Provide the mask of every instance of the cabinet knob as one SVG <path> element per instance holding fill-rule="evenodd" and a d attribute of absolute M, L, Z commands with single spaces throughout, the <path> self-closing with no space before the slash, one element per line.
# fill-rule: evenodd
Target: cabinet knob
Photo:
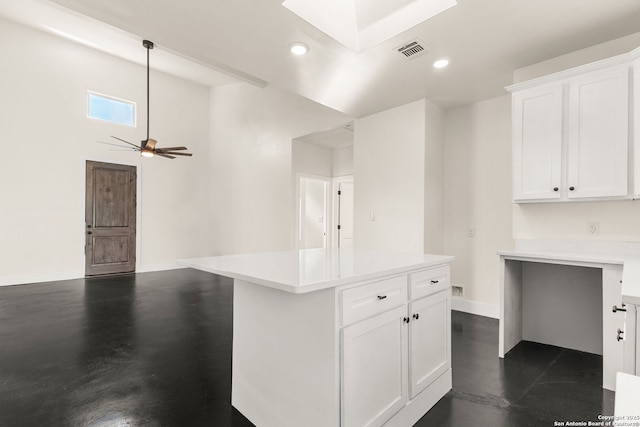
<path fill-rule="evenodd" d="M 558 187 L 554 187 L 553 190 L 554 192 L 558 192 L 559 190 L 559 188 Z"/>
<path fill-rule="evenodd" d="M 620 329 L 618 329 L 617 332 L 617 341 L 619 341 L 623 340 L 623 339 L 622 335 L 625 334 L 623 333 L 625 332 Z"/>
<path fill-rule="evenodd" d="M 410 318 L 409 317 L 405 317 L 404 316 L 403 321 L 408 324 L 410 322 Z"/>
<path fill-rule="evenodd" d="M 415 313 L 414 315 L 413 313 L 413 317 L 416 321 L 417 320 L 419 319 L 419 313 Z"/>
<path fill-rule="evenodd" d="M 572 186 L 570 187 L 569 188 L 570 191 L 574 191 L 575 189 L 576 188 Z"/>
<path fill-rule="evenodd" d="M 378 300 L 383 300 L 387 298 L 387 295 L 379 295 L 377 296 Z"/>

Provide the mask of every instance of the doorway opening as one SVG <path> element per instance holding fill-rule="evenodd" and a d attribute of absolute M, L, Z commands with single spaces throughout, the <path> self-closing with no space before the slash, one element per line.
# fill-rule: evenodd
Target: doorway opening
<path fill-rule="evenodd" d="M 353 178 L 353 156 L 354 128 L 353 123 L 348 123 L 336 128 L 312 133 L 292 139 L 292 168 L 294 172 L 295 203 L 294 208 L 296 221 L 295 244 L 299 249 L 353 247 L 353 193 L 354 189 Z"/>
<path fill-rule="evenodd" d="M 329 203 L 330 180 L 319 177 L 300 176 L 298 183 L 299 193 L 298 202 L 298 245 L 299 249 L 326 248 L 327 242 Z"/>

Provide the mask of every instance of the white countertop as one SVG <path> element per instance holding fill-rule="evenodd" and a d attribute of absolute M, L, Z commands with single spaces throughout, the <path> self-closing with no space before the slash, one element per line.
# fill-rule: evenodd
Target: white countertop
<path fill-rule="evenodd" d="M 293 293 L 304 293 L 333 287 L 358 281 L 374 279 L 381 276 L 395 274 L 446 263 L 453 261 L 454 257 L 450 256 L 422 254 L 405 254 L 379 251 L 344 249 L 309 249 L 305 250 L 209 257 L 179 260 L 181 264 L 197 269 Z"/>
<path fill-rule="evenodd" d="M 620 372 L 618 372 L 616 381 L 617 385 L 616 389 L 614 415 L 616 416 L 616 420 L 622 425 L 640 425 L 640 407 L 638 404 L 638 397 L 640 394 L 640 377 Z"/>
<path fill-rule="evenodd" d="M 498 255 L 507 259 L 573 265 L 601 265 L 610 264 L 623 266 L 622 291 L 622 302 L 632 304 L 640 305 L 640 256 L 634 255 L 608 254 L 585 252 L 570 252 L 547 250 L 519 250 L 499 251 Z"/>

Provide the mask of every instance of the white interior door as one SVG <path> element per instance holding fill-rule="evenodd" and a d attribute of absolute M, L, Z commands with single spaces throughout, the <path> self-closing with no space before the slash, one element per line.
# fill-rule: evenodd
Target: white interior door
<path fill-rule="evenodd" d="M 301 176 L 299 179 L 299 208 L 298 216 L 299 228 L 298 232 L 300 249 L 322 248 L 327 248 L 328 195 L 330 181 L 326 179 Z"/>
<path fill-rule="evenodd" d="M 343 248 L 353 248 L 354 210 L 354 204 L 353 181 L 352 179 L 348 181 L 342 181 L 338 183 L 338 225 L 337 229 L 338 235 L 338 247 Z"/>

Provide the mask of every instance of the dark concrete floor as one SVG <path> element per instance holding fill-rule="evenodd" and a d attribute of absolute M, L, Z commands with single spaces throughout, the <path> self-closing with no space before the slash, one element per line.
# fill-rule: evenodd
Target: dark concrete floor
<path fill-rule="evenodd" d="M 196 426 L 243 427 L 253 425 L 230 405 L 231 374 L 232 290 L 231 280 L 193 270 L 177 270 L 107 278 L 84 279 L 0 288 L 0 426 Z M 416 424 L 423 427 L 466 426 L 553 426 L 553 421 L 579 421 L 596 420 L 598 414 L 613 414 L 613 393 L 601 389 L 601 357 L 533 343 L 521 343 L 502 361 L 497 356 L 498 321 L 453 311 L 453 390 Z"/>

